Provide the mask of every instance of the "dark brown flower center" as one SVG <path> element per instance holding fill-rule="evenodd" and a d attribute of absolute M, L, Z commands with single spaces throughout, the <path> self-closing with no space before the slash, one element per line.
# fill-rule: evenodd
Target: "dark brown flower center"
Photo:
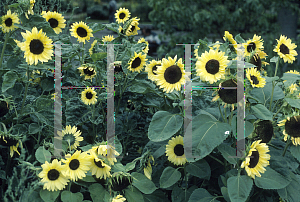
<path fill-rule="evenodd" d="M 116 68 L 114 69 L 116 73 L 124 71 L 122 70 L 122 66 L 121 65 L 117 65 L 113 68 Z"/>
<path fill-rule="evenodd" d="M 38 39 L 32 39 L 29 46 L 30 47 L 30 51 L 31 53 L 39 55 L 39 54 L 43 53 L 44 47 L 43 43 Z"/>
<path fill-rule="evenodd" d="M 92 76 L 94 73 L 94 69 L 90 68 L 92 69 L 88 68 L 86 68 L 83 70 L 84 74 L 85 74 L 89 76 Z"/>
<path fill-rule="evenodd" d="M 92 99 L 93 95 L 91 92 L 87 92 L 86 95 L 87 100 L 88 99 Z"/>
<path fill-rule="evenodd" d="M 77 159 L 72 159 L 69 164 L 70 169 L 75 170 L 77 170 L 79 168 L 80 164 L 79 160 Z"/>
<path fill-rule="evenodd" d="M 259 72 L 261 70 L 261 66 L 262 66 L 261 60 L 258 54 L 257 53 L 253 55 L 250 60 L 250 63 L 255 65 L 257 67 L 255 67 Z"/>
<path fill-rule="evenodd" d="M 127 187 L 131 184 L 132 180 L 127 178 L 128 177 L 121 177 L 117 179 L 117 177 L 113 177 L 115 178 L 112 178 L 112 184 L 111 189 L 115 191 L 121 191 Z"/>
<path fill-rule="evenodd" d="M 180 67 L 177 66 L 177 65 L 173 65 L 169 67 L 165 70 L 164 75 L 165 80 L 170 84 L 174 84 L 178 82 L 182 77 L 182 73 Z"/>
<path fill-rule="evenodd" d="M 133 24 L 130 29 L 130 32 L 133 32 L 135 30 L 135 26 Z"/>
<path fill-rule="evenodd" d="M 174 148 L 174 152 L 176 156 L 180 156 L 184 155 L 184 149 L 183 145 L 179 144 L 177 144 Z"/>
<path fill-rule="evenodd" d="M 300 116 L 295 116 L 291 118 L 289 119 L 291 120 L 287 120 L 285 124 L 285 129 L 287 134 L 290 135 L 290 136 L 295 138 L 300 137 Z"/>
<path fill-rule="evenodd" d="M 120 12 L 119 17 L 121 20 L 125 18 L 126 17 L 125 13 L 121 13 Z"/>
<path fill-rule="evenodd" d="M 237 101 L 237 89 L 226 89 L 220 88 L 222 89 L 219 89 L 218 93 L 220 97 L 220 99 L 224 102 L 228 104 L 233 104 L 238 102 L 241 98 Z M 237 87 L 237 85 L 232 79 L 224 81 L 221 85 L 223 87 Z M 239 85 L 243 85 L 242 83 Z"/>
<path fill-rule="evenodd" d="M 219 72 L 219 66 L 220 68 L 219 63 L 219 61 L 214 59 L 212 59 L 208 61 L 205 66 L 207 72 L 211 74 L 215 74 Z"/>
<path fill-rule="evenodd" d="M 99 167 L 100 168 L 104 168 L 106 166 L 103 166 L 101 160 L 97 161 L 96 162 L 94 158 L 94 161 L 95 165 Z"/>
<path fill-rule="evenodd" d="M 281 44 L 280 47 L 280 52 L 284 54 L 289 54 L 289 49 L 285 44 Z"/>
<path fill-rule="evenodd" d="M 256 76 L 251 75 L 250 77 L 254 85 L 255 83 L 255 85 L 259 84 L 259 82 Z"/>
<path fill-rule="evenodd" d="M 132 63 L 131 68 L 136 69 L 134 68 L 138 68 L 141 64 L 142 61 L 141 60 L 138 56 L 137 59 L 136 57 Z"/>
<path fill-rule="evenodd" d="M 47 21 L 49 22 L 51 27 L 54 28 L 56 28 L 58 26 L 58 22 L 57 19 L 52 18 Z"/>
<path fill-rule="evenodd" d="M 155 65 L 154 67 L 153 65 L 152 72 L 154 75 L 158 75 L 154 72 L 157 70 L 157 65 Z"/>
<path fill-rule="evenodd" d="M 4 137 L 4 141 L 3 138 L 3 136 L 0 136 L 0 145 L 7 146 L 15 146 L 18 142 L 19 141 L 15 139 L 10 137 Z"/>
<path fill-rule="evenodd" d="M 247 46 L 247 50 L 249 53 L 255 50 L 256 48 L 256 44 L 253 42 L 249 43 L 249 45 Z"/>
<path fill-rule="evenodd" d="M 83 38 L 87 36 L 87 30 L 81 27 L 78 27 L 76 31 L 78 36 L 82 37 Z"/>
<path fill-rule="evenodd" d="M 261 143 L 268 143 L 271 139 L 273 135 L 273 126 L 271 121 L 269 120 L 263 120 L 259 122 L 258 123 L 255 127 L 255 133 L 259 135 L 259 138 L 262 140 Z"/>
<path fill-rule="evenodd" d="M 60 174 L 59 171 L 56 170 L 56 169 L 52 169 L 48 171 L 47 176 L 49 180 L 54 181 L 58 179 Z"/>
<path fill-rule="evenodd" d="M 252 151 L 252 156 L 250 158 L 249 166 L 247 167 L 252 168 L 253 168 L 258 164 L 259 160 L 259 152 L 257 151 Z"/>
<path fill-rule="evenodd" d="M 12 26 L 12 22 L 13 22 L 11 18 L 7 18 L 4 23 L 6 23 L 4 24 L 8 27 Z"/>

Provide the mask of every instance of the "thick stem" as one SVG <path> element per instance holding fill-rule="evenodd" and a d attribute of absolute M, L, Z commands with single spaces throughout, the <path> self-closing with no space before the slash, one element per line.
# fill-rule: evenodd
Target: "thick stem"
<path fill-rule="evenodd" d="M 272 81 L 272 90 L 270 102 L 269 111 L 271 111 L 272 104 L 273 96 L 275 85 L 274 86 L 275 81 Z M 275 73 L 274 77 L 276 77 L 277 72 L 279 64 L 279 58 L 280 60 L 279 56 L 276 64 Z"/>
<path fill-rule="evenodd" d="M 20 113 L 22 116 L 23 109 L 27 95 L 29 83 L 29 65 L 27 68 L 27 82 L 25 87 L 25 91 L 24 95 L 21 109 Z"/>
<path fill-rule="evenodd" d="M 290 145 L 291 141 L 289 138 L 285 146 L 282 156 L 284 157 L 287 150 Z"/>
<path fill-rule="evenodd" d="M 6 35 L 3 47 L 0 60 L 0 70 L 2 67 L 3 58 L 6 46 L 9 36 L 9 35 L 7 32 Z"/>
<path fill-rule="evenodd" d="M 225 122 L 225 119 L 222 112 L 221 111 L 220 104 L 218 105 L 220 113 L 224 122 Z"/>

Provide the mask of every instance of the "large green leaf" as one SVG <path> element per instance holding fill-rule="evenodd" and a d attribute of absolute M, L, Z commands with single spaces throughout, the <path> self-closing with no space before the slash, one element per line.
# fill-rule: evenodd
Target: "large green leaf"
<path fill-rule="evenodd" d="M 35 155 L 36 159 L 41 163 L 43 164 L 47 161 L 49 163 L 50 163 L 51 157 L 51 153 L 42 146 L 41 146 L 36 150 Z"/>
<path fill-rule="evenodd" d="M 186 166 L 186 171 L 192 175 L 198 177 L 202 179 L 206 179 L 208 180 L 210 179 L 211 171 L 209 164 L 203 159 L 200 160 L 196 162 L 190 163 Z"/>
<path fill-rule="evenodd" d="M 272 120 L 272 116 L 271 112 L 263 105 L 261 104 L 257 104 L 253 106 L 251 106 L 252 111 L 253 109 L 253 113 L 258 119 L 265 120 Z"/>
<path fill-rule="evenodd" d="M 299 161 L 300 161 L 300 147 L 299 146 L 295 146 L 293 144 L 290 148 L 290 151 L 293 156 Z"/>
<path fill-rule="evenodd" d="M 148 195 L 146 194 L 143 195 L 144 199 L 145 202 L 164 202 L 168 201 L 166 194 L 161 190 L 157 190 L 151 194 Z"/>
<path fill-rule="evenodd" d="M 158 142 L 163 141 L 170 138 L 173 135 L 182 127 L 183 121 L 183 117 L 180 117 L 182 116 L 176 114 L 172 114 L 166 111 L 158 111 L 153 116 L 149 126 L 148 132 L 148 136 L 150 140 L 154 142 Z"/>
<path fill-rule="evenodd" d="M 289 202 L 294 202 L 299 201 L 300 185 L 300 176 L 295 174 L 291 173 L 291 178 L 292 180 L 290 184 L 284 188 L 282 189 L 278 189 L 277 191 L 280 197 L 285 200 Z"/>
<path fill-rule="evenodd" d="M 108 194 L 109 194 L 101 184 L 95 183 L 88 187 L 90 193 L 91 199 L 92 197 L 93 202 L 102 202 L 104 201 L 104 197 L 99 197 L 100 195 L 103 196 L 107 193 Z"/>
<path fill-rule="evenodd" d="M 240 176 L 233 176 L 229 178 L 228 177 L 227 184 L 228 192 L 231 202 L 245 202 L 247 199 L 249 195 L 253 184 L 253 180 L 248 176 L 242 175 L 238 175 Z"/>
<path fill-rule="evenodd" d="M 286 103 L 287 102 L 293 107 L 300 109 L 300 99 L 285 98 Z"/>
<path fill-rule="evenodd" d="M 193 148 L 195 151 L 194 155 L 199 156 L 199 158 L 203 158 L 212 152 L 212 150 L 223 142 L 227 137 L 230 133 L 231 129 L 230 125 L 226 123 L 222 123 L 217 120 L 213 119 L 209 116 L 204 114 L 199 114 L 201 115 L 196 116 L 190 124 L 192 124 L 192 140 Z"/>
<path fill-rule="evenodd" d="M 194 185 L 187 190 L 188 191 L 182 190 L 184 189 L 178 186 L 173 186 L 171 198 L 172 198 L 172 202 L 177 202 L 188 201 L 189 197 L 190 197 L 194 190 L 198 188 L 198 187 Z"/>
<path fill-rule="evenodd" d="M 29 126 L 29 134 L 35 134 L 42 130 L 42 126 L 41 128 L 37 123 L 31 123 Z"/>
<path fill-rule="evenodd" d="M 4 92 L 8 89 L 12 88 L 13 87 L 15 83 L 18 78 L 18 76 L 16 72 L 12 71 L 10 71 L 6 72 L 3 76 L 2 91 L 3 92 Z"/>
<path fill-rule="evenodd" d="M 61 198 L 62 202 L 81 202 L 83 201 L 83 197 L 82 193 L 78 192 L 77 193 L 73 193 L 69 191 L 63 191 L 61 194 Z"/>
<path fill-rule="evenodd" d="M 140 173 L 134 172 L 131 174 L 134 179 L 133 182 L 133 186 L 134 186 L 138 189 L 143 193 L 146 194 L 150 194 L 154 192 L 157 189 L 154 183 L 150 180 L 144 175 Z"/>
<path fill-rule="evenodd" d="M 267 82 L 265 86 L 262 88 L 254 88 L 254 89 L 250 91 L 250 95 L 260 101 L 260 103 L 266 106 L 268 106 L 265 104 L 269 104 L 271 95 L 272 93 L 272 82 Z M 281 88 L 277 85 L 276 85 L 274 89 L 273 97 L 273 101 L 275 101 L 284 98 L 284 93 Z M 249 100 L 253 102 L 253 101 L 254 100 L 249 98 Z M 254 102 L 256 102 L 255 100 Z"/>
<path fill-rule="evenodd" d="M 50 91 L 54 90 L 54 80 L 49 78 L 44 78 L 46 79 L 42 79 L 40 84 L 43 90 L 46 91 Z"/>
<path fill-rule="evenodd" d="M 99 53 L 95 53 L 91 55 L 92 60 L 95 62 L 101 60 L 102 60 L 107 57 L 107 53 L 105 52 L 97 52 Z"/>
<path fill-rule="evenodd" d="M 260 175 L 262 176 L 260 177 L 256 177 L 254 181 L 256 186 L 260 188 L 267 189 L 281 189 L 285 187 L 290 184 L 290 181 L 286 178 L 268 166 L 267 168 L 266 166 L 266 171 Z"/>
<path fill-rule="evenodd" d="M 165 168 L 160 178 L 160 182 L 159 180 L 160 186 L 162 188 L 167 188 L 171 186 L 177 182 L 180 178 L 181 177 L 181 173 L 176 169 L 171 167 L 166 167 L 168 168 Z"/>
<path fill-rule="evenodd" d="M 235 156 L 236 156 L 236 149 L 224 143 L 223 143 L 217 147 L 217 148 L 225 159 L 230 163 L 236 165 L 237 163 L 237 158 L 229 158 Z"/>
<path fill-rule="evenodd" d="M 285 81 L 284 83 L 285 87 L 287 87 L 294 83 L 298 80 L 300 80 L 300 75 L 291 73 L 284 73 L 282 78 L 281 79 Z"/>
<path fill-rule="evenodd" d="M 216 202 L 218 201 L 216 196 L 212 196 L 208 191 L 202 188 L 197 188 L 199 189 L 194 190 L 191 196 L 190 197 L 188 202 Z"/>
<path fill-rule="evenodd" d="M 59 195 L 60 193 L 60 191 L 50 191 L 42 189 L 40 191 L 40 196 L 44 201 L 45 202 L 54 202 Z"/>
<path fill-rule="evenodd" d="M 133 186 L 131 190 L 131 188 L 129 189 L 125 189 L 125 198 L 126 198 L 128 202 L 144 202 L 144 200 L 143 196 L 139 190 L 134 187 Z"/>

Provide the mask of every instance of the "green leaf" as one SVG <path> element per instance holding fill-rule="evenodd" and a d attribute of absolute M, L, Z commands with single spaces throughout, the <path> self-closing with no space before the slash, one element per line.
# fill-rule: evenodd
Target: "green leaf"
<path fill-rule="evenodd" d="M 64 202 L 81 202 L 83 201 L 83 197 L 82 193 L 78 192 L 77 193 L 73 193 L 69 191 L 63 191 L 61 194 L 61 200 Z"/>
<path fill-rule="evenodd" d="M 171 186 L 177 182 L 181 177 L 181 173 L 177 170 L 176 169 L 171 167 L 166 167 L 168 168 L 165 168 L 160 178 L 160 182 L 159 180 L 160 186 L 162 188 L 167 188 Z"/>
<path fill-rule="evenodd" d="M 287 102 L 293 107 L 300 109 L 300 99 L 285 98 L 286 103 Z"/>
<path fill-rule="evenodd" d="M 134 161 L 127 163 L 125 167 L 125 170 L 126 172 L 130 171 L 134 169 L 137 161 Z"/>
<path fill-rule="evenodd" d="M 300 183 L 300 176 L 295 174 L 291 172 L 291 178 L 292 180 L 290 184 L 284 188 L 282 189 L 278 189 L 277 191 L 280 197 L 286 201 L 293 202 L 299 201 Z"/>
<path fill-rule="evenodd" d="M 260 177 L 256 177 L 254 180 L 256 186 L 260 188 L 267 189 L 281 189 L 285 187 L 289 184 L 290 184 L 290 181 L 280 174 L 268 166 L 267 168 L 266 166 L 266 171 L 260 175 L 262 176 Z"/>
<path fill-rule="evenodd" d="M 129 88 L 130 91 L 134 93 L 139 93 L 144 94 L 154 89 L 155 89 L 155 84 L 154 84 L 150 82 L 145 80 L 146 81 L 142 81 L 140 80 L 138 81 L 134 81 L 132 82 L 130 87 Z"/>
<path fill-rule="evenodd" d="M 227 187 L 221 187 L 221 191 L 224 198 L 227 202 L 230 202 L 230 197 L 229 196 Z"/>
<path fill-rule="evenodd" d="M 6 72 L 3 76 L 2 91 L 3 92 L 4 92 L 10 88 L 12 88 L 13 87 L 15 83 L 18 78 L 18 76 L 16 72 L 12 71 L 10 71 Z"/>
<path fill-rule="evenodd" d="M 186 171 L 192 175 L 200 178 L 201 179 L 205 179 L 209 180 L 210 179 L 211 171 L 209 164 L 203 159 L 200 160 L 196 162 L 190 163 L 186 166 Z"/>
<path fill-rule="evenodd" d="M 138 189 L 143 193 L 146 194 L 150 194 L 154 192 L 157 188 L 153 182 L 144 175 L 140 173 L 134 172 L 130 175 L 134 178 L 133 182 L 133 186 L 134 186 Z"/>
<path fill-rule="evenodd" d="M 284 85 L 286 88 L 290 86 L 290 85 L 294 83 L 298 80 L 300 80 L 300 75 L 291 73 L 284 73 L 282 78 L 281 79 L 285 81 L 284 84 Z"/>
<path fill-rule="evenodd" d="M 50 91 L 54 90 L 54 80 L 49 78 L 44 78 L 46 79 L 42 79 L 40 84 L 43 90 L 46 91 Z"/>
<path fill-rule="evenodd" d="M 253 184 L 253 180 L 248 176 L 243 175 L 241 176 L 235 176 L 228 178 L 227 183 L 228 192 L 231 202 L 245 202 L 247 199 L 249 195 Z"/>
<path fill-rule="evenodd" d="M 87 175 L 81 179 L 82 181 L 87 182 L 97 182 L 94 178 L 94 177 L 90 175 Z"/>
<path fill-rule="evenodd" d="M 59 195 L 60 193 L 60 191 L 50 191 L 42 189 L 40 191 L 40 197 L 46 202 L 54 202 Z"/>
<path fill-rule="evenodd" d="M 105 52 L 97 52 L 99 53 L 95 53 L 91 55 L 92 60 L 95 62 L 101 60 L 102 60 L 107 57 L 107 53 Z"/>
<path fill-rule="evenodd" d="M 300 161 L 300 147 L 298 146 L 291 145 L 290 147 L 290 151 L 293 156 L 299 161 Z"/>
<path fill-rule="evenodd" d="M 251 110 L 252 109 L 254 113 L 253 113 L 258 119 L 265 120 L 272 120 L 272 116 L 271 112 L 263 105 L 261 104 L 257 104 L 253 106 L 251 106 Z"/>
<path fill-rule="evenodd" d="M 272 84 L 271 82 L 267 82 L 265 86 L 262 88 L 255 88 L 250 91 L 250 95 L 260 101 L 260 103 L 266 106 L 268 106 L 265 104 L 269 104 L 272 91 Z M 274 89 L 273 97 L 273 101 L 275 101 L 284 98 L 284 93 L 281 88 L 280 88 L 277 84 Z M 254 100 L 248 99 L 252 101 Z"/>
<path fill-rule="evenodd" d="M 278 56 L 275 56 L 271 58 L 270 61 L 271 62 L 277 63 L 278 59 Z"/>
<path fill-rule="evenodd" d="M 235 36 L 235 39 L 238 44 L 245 43 L 246 41 L 239 35 L 241 34 L 239 34 Z"/>
<path fill-rule="evenodd" d="M 180 115 L 172 114 L 166 111 L 158 111 L 153 116 L 149 126 L 148 132 L 148 136 L 150 140 L 154 142 L 158 142 L 163 141 L 170 138 L 173 135 L 181 128 L 183 123 L 183 119 Z"/>
<path fill-rule="evenodd" d="M 187 201 L 190 197 L 194 190 L 198 188 L 198 187 L 194 185 L 187 190 L 188 191 L 183 190 L 183 188 L 177 186 L 173 186 L 171 198 L 172 200 L 172 202 L 178 202 Z"/>
<path fill-rule="evenodd" d="M 218 201 L 216 196 L 212 196 L 207 190 L 202 188 L 197 188 L 199 189 L 194 190 L 190 197 L 188 202 L 216 202 Z"/>
<path fill-rule="evenodd" d="M 6 92 L 11 95 L 15 97 L 13 98 L 20 97 L 22 92 L 24 88 L 22 84 L 20 83 L 15 83 L 15 86 L 14 84 L 13 88 L 8 89 Z"/>
<path fill-rule="evenodd" d="M 156 190 L 156 191 L 149 195 L 144 194 L 143 197 L 144 195 L 144 201 L 147 202 L 164 202 L 168 201 L 168 200 L 165 194 L 162 190 Z"/>
<path fill-rule="evenodd" d="M 125 189 L 125 198 L 126 198 L 128 202 L 144 202 L 143 196 L 140 192 L 139 190 L 134 187 L 131 188 L 133 189 Z"/>
<path fill-rule="evenodd" d="M 212 150 L 223 142 L 227 137 L 230 133 L 231 129 L 230 125 L 226 123 L 222 123 L 212 118 L 209 115 L 201 114 L 193 118 L 192 125 L 192 139 L 193 149 L 195 149 L 195 154 L 193 154 L 200 157 L 198 158 L 203 158 L 212 152 Z"/>
<path fill-rule="evenodd" d="M 225 159 L 230 163 L 234 165 L 238 164 L 237 163 L 237 158 L 231 158 L 229 157 L 236 156 L 236 149 L 224 143 L 223 143 L 217 147 L 217 148 Z"/>
<path fill-rule="evenodd" d="M 89 24 L 90 29 L 94 30 L 92 32 L 93 34 L 97 32 L 105 29 L 105 26 L 101 24 L 97 23 L 91 24 L 93 23 Z"/>
<path fill-rule="evenodd" d="M 42 146 L 41 146 L 36 150 L 35 155 L 36 159 L 41 163 L 43 164 L 47 161 L 49 163 L 50 163 L 51 157 L 51 153 Z"/>
<path fill-rule="evenodd" d="M 106 195 L 106 193 L 109 194 L 101 184 L 95 183 L 88 187 L 90 193 L 91 199 L 92 197 L 93 202 L 102 202 L 104 201 L 104 197 L 98 197 L 101 196 Z"/>
<path fill-rule="evenodd" d="M 31 123 L 29 126 L 29 134 L 35 134 L 39 132 L 40 130 L 41 132 L 41 129 L 37 123 Z"/>

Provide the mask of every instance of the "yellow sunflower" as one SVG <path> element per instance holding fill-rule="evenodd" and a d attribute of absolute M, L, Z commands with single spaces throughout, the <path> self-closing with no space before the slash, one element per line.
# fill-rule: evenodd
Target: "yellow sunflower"
<path fill-rule="evenodd" d="M 289 86 L 289 90 L 291 94 L 295 93 L 293 92 L 299 90 L 297 89 L 298 85 L 296 84 L 292 84 Z"/>
<path fill-rule="evenodd" d="M 146 60 L 146 55 L 144 55 L 140 52 L 138 55 L 135 51 L 134 53 L 134 57 L 132 57 L 130 61 L 128 63 L 128 69 L 133 72 L 137 71 L 140 72 L 146 63 L 147 59 Z"/>
<path fill-rule="evenodd" d="M 168 93 L 173 91 L 174 89 L 178 91 L 182 90 L 181 89 L 181 85 L 185 84 L 186 78 L 185 80 L 185 75 L 184 66 L 182 63 L 182 58 L 180 58 L 177 62 L 177 56 L 175 56 L 173 60 L 170 56 L 168 59 L 163 58 L 161 66 L 157 66 L 156 74 L 155 78 L 157 83 L 164 91 Z"/>
<path fill-rule="evenodd" d="M 250 58 L 249 63 L 253 64 L 257 67 L 255 67 L 259 72 L 262 68 L 262 65 L 265 66 L 270 64 L 266 62 L 261 59 L 265 59 L 267 55 L 264 51 L 258 51 L 252 55 L 250 55 Z"/>
<path fill-rule="evenodd" d="M 98 145 L 100 146 L 96 146 L 92 147 L 91 152 L 95 152 L 97 155 L 101 155 L 103 157 L 101 158 L 106 158 L 110 165 L 114 165 L 114 162 L 117 162 L 116 158 L 115 157 L 115 156 L 119 156 L 120 155 L 115 149 L 115 148 L 110 145 Z"/>
<path fill-rule="evenodd" d="M 11 13 L 11 10 L 8 10 L 6 15 L 2 16 L 2 23 L 0 27 L 2 27 L 3 34 L 4 33 L 6 33 L 12 31 L 16 28 L 18 28 L 14 25 L 16 24 L 20 24 L 18 16 L 16 13 Z"/>
<path fill-rule="evenodd" d="M 94 88 L 89 88 L 88 86 L 88 88 L 81 92 L 81 99 L 84 103 L 84 104 L 88 105 L 92 104 L 96 104 L 97 100 L 96 98 L 97 98 L 96 94 L 97 94 L 94 90 Z"/>
<path fill-rule="evenodd" d="M 300 129 L 299 131 L 300 125 L 300 118 L 299 114 L 295 114 L 295 115 L 290 116 L 285 119 L 281 121 L 278 122 L 280 123 L 276 125 L 281 126 L 285 126 L 285 128 L 283 132 L 284 136 L 284 141 L 287 141 L 288 138 L 290 138 L 295 146 L 300 145 Z"/>
<path fill-rule="evenodd" d="M 246 75 L 251 84 L 253 88 L 255 87 L 259 88 L 263 88 L 264 87 L 266 83 L 265 79 L 261 77 L 260 73 L 258 72 L 256 68 L 252 67 L 253 68 L 247 68 L 246 71 Z"/>
<path fill-rule="evenodd" d="M 125 199 L 122 195 L 117 195 L 117 196 L 113 198 L 112 202 L 122 202 L 126 201 L 126 197 Z"/>
<path fill-rule="evenodd" d="M 237 53 L 237 43 L 234 39 L 232 34 L 231 34 L 227 31 L 225 31 L 224 38 L 223 36 L 224 41 L 229 43 L 230 45 L 231 43 L 230 48 L 230 49 Z"/>
<path fill-rule="evenodd" d="M 200 78 L 201 80 L 209 82 L 211 84 L 225 78 L 225 68 L 227 67 L 227 63 L 230 62 L 226 59 L 229 57 L 225 56 L 225 52 L 220 52 L 216 50 L 214 50 L 210 49 L 209 52 L 205 51 L 198 59 L 196 63 L 196 67 L 197 75 L 201 77 Z"/>
<path fill-rule="evenodd" d="M 257 52 L 255 51 L 262 51 L 264 49 L 263 44 L 263 39 L 261 39 L 261 36 L 257 36 L 255 33 L 254 36 L 252 39 L 250 39 L 244 44 L 243 45 L 245 49 L 245 56 L 250 56 L 251 52 L 253 51 Z"/>
<path fill-rule="evenodd" d="M 125 32 L 126 36 L 138 35 L 137 31 L 141 29 L 138 27 L 139 23 L 138 22 L 140 19 L 136 17 L 128 21 L 127 25 L 124 26 L 128 28 L 124 29 L 126 30 Z"/>
<path fill-rule="evenodd" d="M 266 169 L 264 168 L 267 167 L 269 165 L 270 155 L 266 153 L 269 152 L 269 149 L 266 143 L 259 143 L 262 141 L 260 140 L 253 142 L 250 149 L 248 154 L 244 161 L 242 163 L 241 168 L 245 168 L 246 171 L 248 175 L 249 176 L 254 179 L 255 179 L 255 176 L 260 177 L 261 177 L 261 174 L 259 173 L 264 173 Z"/>
<path fill-rule="evenodd" d="M 28 13 L 30 15 L 34 15 L 33 6 L 34 8 L 35 0 L 30 0 L 30 6 L 28 11 L 27 12 L 27 13 L 25 13 L 26 18 L 29 19 L 27 14 Z"/>
<path fill-rule="evenodd" d="M 89 155 L 85 152 L 81 153 L 81 151 L 77 150 L 71 157 L 71 154 L 68 154 L 64 157 L 67 159 L 62 159 L 61 161 L 65 164 L 62 171 L 63 174 L 71 179 L 71 180 L 76 181 L 79 179 L 81 179 L 86 176 L 85 174 L 89 169 L 90 171 L 90 159 Z"/>
<path fill-rule="evenodd" d="M 48 11 L 48 12 L 43 11 L 42 14 L 42 15 L 50 25 L 52 27 L 56 34 L 58 34 L 63 31 L 61 30 L 66 27 L 64 16 L 63 18 L 62 14 L 55 12 L 57 11 L 52 12 Z"/>
<path fill-rule="evenodd" d="M 47 37 L 45 33 L 42 32 L 42 30 L 38 31 L 36 27 L 34 27 L 31 32 L 26 30 L 26 33 L 21 33 L 23 37 L 26 40 L 23 42 L 18 42 L 17 44 L 24 53 L 24 58 L 26 58 L 26 62 L 31 65 L 33 64 L 37 65 L 38 61 L 44 62 L 48 62 L 53 54 L 53 49 L 52 40 Z"/>
<path fill-rule="evenodd" d="M 146 55 L 148 53 L 149 49 L 149 45 L 148 40 L 147 42 L 144 38 L 140 38 L 137 43 L 143 43 L 147 46 L 142 50 Z"/>
<path fill-rule="evenodd" d="M 43 189 L 48 189 L 46 190 L 52 191 L 63 190 L 68 183 L 68 178 L 62 174 L 63 169 L 64 169 L 62 165 L 61 166 L 61 162 L 56 159 L 54 159 L 51 164 L 46 161 L 45 164 L 41 165 L 41 166 L 43 169 L 43 171 L 39 173 L 38 177 L 42 178 L 41 182 L 45 182 L 44 183 Z"/>
<path fill-rule="evenodd" d="M 85 76 L 84 79 L 85 80 L 90 79 L 92 82 L 92 80 L 96 75 L 96 71 L 94 67 L 92 66 L 94 65 L 88 64 L 83 64 L 82 66 L 77 68 L 80 72 L 81 73 L 80 76 Z"/>
<path fill-rule="evenodd" d="M 113 35 L 109 35 L 102 37 L 102 41 L 105 42 L 110 42 L 114 40 L 114 39 Z"/>
<path fill-rule="evenodd" d="M 111 177 L 110 171 L 111 169 L 111 167 L 106 164 L 105 164 L 103 160 L 99 158 L 98 157 L 94 151 L 90 152 L 91 156 L 90 161 L 91 164 L 90 169 L 92 173 L 92 175 L 96 175 L 96 177 L 102 179 L 102 178 L 107 179 L 105 178 Z"/>
<path fill-rule="evenodd" d="M 279 57 L 283 59 L 285 63 L 286 62 L 291 63 L 297 59 L 294 57 L 298 55 L 296 51 L 294 49 L 298 46 L 294 44 L 296 43 L 292 43 L 290 39 L 285 36 L 281 35 L 279 40 L 275 39 L 277 40 L 277 45 L 273 51 L 278 53 Z"/>
<path fill-rule="evenodd" d="M 79 129 L 77 132 L 77 127 L 75 126 L 71 127 L 71 125 L 67 125 L 65 129 L 60 133 L 58 133 L 59 137 L 58 138 L 67 142 L 68 142 L 69 146 L 69 147 L 71 150 L 75 149 L 80 145 L 79 142 L 83 141 L 83 137 L 81 136 L 81 132 Z"/>
<path fill-rule="evenodd" d="M 89 50 L 90 55 L 92 55 L 93 54 L 93 50 L 96 44 L 97 44 L 97 40 L 94 40 L 92 44 L 91 43 L 91 48 Z"/>
<path fill-rule="evenodd" d="M 123 23 L 128 20 L 131 14 L 130 13 L 128 9 L 124 8 L 120 8 L 120 9 L 116 11 L 115 16 L 117 22 L 119 23 Z"/>
<path fill-rule="evenodd" d="M 149 73 L 148 74 L 148 79 L 153 80 L 151 81 L 156 81 L 155 78 L 156 74 L 157 75 L 156 71 L 158 66 L 161 66 L 161 61 L 152 60 L 147 66 L 146 65 L 145 72 Z"/>
<path fill-rule="evenodd" d="M 76 22 L 72 24 L 70 31 L 71 31 L 71 35 L 76 38 L 77 38 L 79 42 L 83 42 L 85 45 L 85 41 L 89 41 L 91 36 L 92 38 L 93 36 L 92 32 L 93 30 L 88 27 L 85 22 L 80 21 L 79 23 Z"/>
<path fill-rule="evenodd" d="M 184 146 L 183 137 L 179 135 L 179 136 L 175 137 L 177 138 L 172 137 L 172 138 L 168 143 L 166 146 L 166 156 L 168 156 L 168 160 L 174 164 L 177 165 L 184 165 L 187 161 L 186 157 L 184 153 Z"/>

